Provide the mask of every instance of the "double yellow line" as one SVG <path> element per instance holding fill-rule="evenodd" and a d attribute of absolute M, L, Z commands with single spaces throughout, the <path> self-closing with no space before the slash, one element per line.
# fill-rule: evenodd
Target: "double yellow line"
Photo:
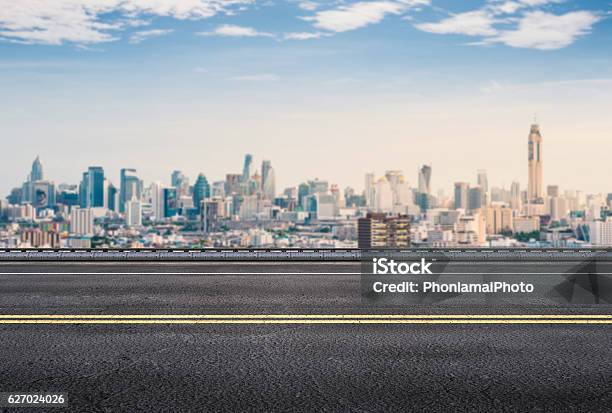
<path fill-rule="evenodd" d="M 20 315 L 12 314 L 10 315 L 0 315 L 0 324 L 612 324 L 612 315 L 523 314 L 511 315 L 488 314 L 484 315 L 469 315 L 449 314 L 441 315 L 407 314 L 403 315 L 393 314 L 348 314 L 334 315 L 312 314 L 303 315 L 291 314 L 239 314 L 173 315 L 169 314 L 151 315 L 61 315 L 48 314 Z"/>

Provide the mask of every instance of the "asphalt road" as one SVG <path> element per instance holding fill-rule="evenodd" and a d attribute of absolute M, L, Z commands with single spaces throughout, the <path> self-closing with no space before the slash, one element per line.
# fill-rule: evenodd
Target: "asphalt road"
<path fill-rule="evenodd" d="M 198 324 L 194 323 L 118 324 L 107 322 L 99 324 L 0 324 L 0 392 L 64 392 L 72 411 L 440 411 L 457 410 L 482 411 L 609 411 L 612 401 L 612 324 L 508 324 L 504 323 L 484 324 Z M 0 264 L 0 312 L 4 315 L 151 315 L 328 315 L 381 314 L 442 315 L 454 314 L 521 315 L 612 315 L 612 306 L 605 304 L 566 305 L 550 300 L 498 303 L 479 298 L 447 300 L 433 304 L 374 303 L 361 298 L 359 264 L 138 264 Z M 554 272 L 549 265 L 542 271 Z"/>

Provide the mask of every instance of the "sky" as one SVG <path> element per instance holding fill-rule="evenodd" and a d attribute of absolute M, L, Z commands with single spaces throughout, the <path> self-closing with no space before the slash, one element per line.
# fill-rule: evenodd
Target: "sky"
<path fill-rule="evenodd" d="M 544 141 L 544 181 L 562 188 L 612 193 L 612 0 L 464 0 L 281 1 L 271 0 L 0 0 L 0 195 L 25 181 L 35 155 L 40 155 L 48 180 L 78 184 L 81 173 L 91 165 L 103 166 L 109 179 L 117 184 L 120 167 L 135 167 L 146 183 L 155 180 L 169 184 L 171 171 L 179 169 L 194 179 L 202 171 L 212 182 L 241 171 L 244 153 L 252 153 L 257 163 L 269 158 L 276 171 L 277 191 L 315 177 L 362 191 L 365 173 L 373 171 L 382 176 L 387 169 L 403 170 L 408 181 L 416 187 L 419 165 L 433 165 L 432 187 L 451 193 L 453 181 L 475 182 L 477 169 L 487 169 L 490 186 L 507 186 L 518 180 L 525 189 L 527 178 L 527 137 L 534 118 L 540 125 Z"/>

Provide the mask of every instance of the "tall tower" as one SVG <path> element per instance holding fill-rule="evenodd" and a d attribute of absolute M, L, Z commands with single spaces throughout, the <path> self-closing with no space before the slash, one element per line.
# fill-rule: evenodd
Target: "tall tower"
<path fill-rule="evenodd" d="M 247 182 L 250 180 L 251 176 L 252 154 L 246 154 L 244 160 L 242 176 L 242 180 L 243 182 Z"/>
<path fill-rule="evenodd" d="M 544 193 L 542 171 L 542 138 L 538 124 L 532 124 L 528 140 L 528 201 L 531 202 L 537 200 L 543 199 Z"/>
<path fill-rule="evenodd" d="M 30 181 L 33 182 L 40 181 L 44 179 L 43 171 L 43 167 L 41 162 L 39 158 L 39 156 L 37 156 L 32 165 L 32 167 L 30 177 Z"/>

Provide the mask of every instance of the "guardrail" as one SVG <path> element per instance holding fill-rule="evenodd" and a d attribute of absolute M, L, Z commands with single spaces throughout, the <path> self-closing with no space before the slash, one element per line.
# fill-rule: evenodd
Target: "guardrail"
<path fill-rule="evenodd" d="M 352 249 L 200 249 L 196 250 L 186 249 L 46 249 L 0 249 L 0 262 L 21 261 L 360 261 L 365 254 L 381 253 L 399 255 L 404 259 L 442 257 L 454 260 L 479 261 L 511 260 L 520 261 L 543 261 L 586 260 L 594 258 L 612 261 L 612 248 L 584 249 L 501 249 L 468 248 L 464 249 L 375 249 L 368 250 Z"/>

